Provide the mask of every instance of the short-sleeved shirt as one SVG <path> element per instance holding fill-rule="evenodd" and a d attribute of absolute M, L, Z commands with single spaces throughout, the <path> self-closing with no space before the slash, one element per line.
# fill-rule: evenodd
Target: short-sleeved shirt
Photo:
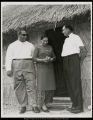
<path fill-rule="evenodd" d="M 62 56 L 66 56 L 78 53 L 79 55 L 80 51 L 80 46 L 84 46 L 84 45 L 80 37 L 77 35 L 73 33 L 71 33 L 68 38 L 66 38 L 64 43 L 63 48 L 61 55 Z"/>

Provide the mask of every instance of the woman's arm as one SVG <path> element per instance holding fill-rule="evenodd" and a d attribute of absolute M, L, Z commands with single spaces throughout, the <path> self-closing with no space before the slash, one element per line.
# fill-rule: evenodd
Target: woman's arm
<path fill-rule="evenodd" d="M 45 59 L 35 58 L 34 61 L 37 62 L 47 62 L 47 59 Z"/>
<path fill-rule="evenodd" d="M 53 60 L 54 62 L 56 58 L 53 48 L 51 46 L 52 50 L 51 53 L 52 51 L 52 55 L 50 59 L 51 63 Z"/>

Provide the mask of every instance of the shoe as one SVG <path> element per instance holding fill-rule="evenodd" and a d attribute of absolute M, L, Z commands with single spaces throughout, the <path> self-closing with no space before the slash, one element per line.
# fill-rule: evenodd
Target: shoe
<path fill-rule="evenodd" d="M 38 107 L 34 107 L 33 106 L 32 111 L 36 113 L 40 113 L 40 109 Z"/>
<path fill-rule="evenodd" d="M 45 112 L 50 112 L 48 111 L 50 110 L 46 109 L 41 108 L 42 111 Z"/>
<path fill-rule="evenodd" d="M 74 113 L 80 113 L 84 111 L 81 109 L 75 109 L 77 110 L 72 110 L 69 112 Z"/>
<path fill-rule="evenodd" d="M 47 107 L 43 108 L 45 107 L 41 107 L 41 110 L 44 112 L 49 112 L 49 111 Z"/>
<path fill-rule="evenodd" d="M 69 108 L 65 109 L 68 111 L 75 110 L 77 108 L 74 107 Z"/>
<path fill-rule="evenodd" d="M 79 106 L 75 107 L 68 108 L 66 109 L 72 113 L 78 113 L 83 112 L 83 108 Z"/>
<path fill-rule="evenodd" d="M 26 112 L 26 107 L 22 107 L 20 111 L 20 115 L 21 114 Z"/>

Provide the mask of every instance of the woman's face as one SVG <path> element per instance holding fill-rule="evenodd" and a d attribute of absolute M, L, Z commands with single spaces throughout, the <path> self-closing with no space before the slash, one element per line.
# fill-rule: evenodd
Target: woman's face
<path fill-rule="evenodd" d="M 42 45 L 47 45 L 48 43 L 48 39 L 49 38 L 45 37 L 40 41 L 42 41 Z"/>

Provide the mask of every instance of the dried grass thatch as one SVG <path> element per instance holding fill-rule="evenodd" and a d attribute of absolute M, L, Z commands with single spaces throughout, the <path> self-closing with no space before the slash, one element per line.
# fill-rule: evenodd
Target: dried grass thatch
<path fill-rule="evenodd" d="M 64 19 L 73 18 L 73 16 L 78 15 L 84 14 L 89 11 L 90 11 L 90 5 L 86 5 L 82 4 L 84 5 L 74 4 L 76 5 L 9 5 L 3 8 L 3 32 L 10 31 L 8 30 L 12 29 L 16 30 L 19 26 L 22 27 L 27 26 L 25 27 L 31 26 L 35 26 L 37 22 L 38 23 L 43 23 L 41 24 L 48 22 L 48 23 L 59 22 L 63 20 Z"/>

